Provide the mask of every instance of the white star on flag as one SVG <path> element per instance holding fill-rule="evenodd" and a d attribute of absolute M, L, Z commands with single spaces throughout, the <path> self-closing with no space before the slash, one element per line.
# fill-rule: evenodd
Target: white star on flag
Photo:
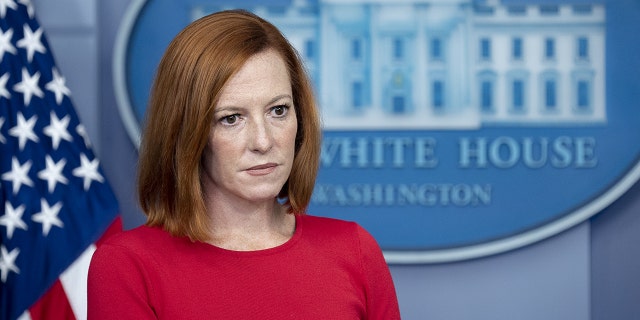
<path fill-rule="evenodd" d="M 14 209 L 8 200 L 5 204 L 5 214 L 0 219 L 0 225 L 7 227 L 7 235 L 8 239 L 11 239 L 16 228 L 27 230 L 27 226 L 22 219 L 25 209 L 25 205 L 21 205 Z"/>
<path fill-rule="evenodd" d="M 84 153 L 80 153 L 81 161 L 81 165 L 73 170 L 72 174 L 83 179 L 84 186 L 84 190 L 87 191 L 90 187 L 92 180 L 94 180 L 103 183 L 104 179 L 98 171 L 99 162 L 97 158 L 90 161 L 88 159 Z"/>
<path fill-rule="evenodd" d="M 1 62 L 3 58 L 5 53 L 10 53 L 15 55 L 17 53 L 15 48 L 12 43 L 11 40 L 13 36 L 13 29 L 10 29 L 5 32 L 0 31 L 0 62 Z"/>
<path fill-rule="evenodd" d="M 44 128 L 43 131 L 47 136 L 51 137 L 54 150 L 58 148 L 61 140 L 65 140 L 71 142 L 73 140 L 71 136 L 67 130 L 68 124 L 69 126 L 70 117 L 67 115 L 60 120 L 55 113 L 55 111 L 51 111 L 50 114 L 51 120 L 50 125 Z"/>
<path fill-rule="evenodd" d="M 4 245 L 0 245 L 0 278 L 4 284 L 6 282 L 9 271 L 19 274 L 20 272 L 19 268 L 15 265 L 15 261 L 20 251 L 18 248 L 14 248 L 10 253 Z"/>
<path fill-rule="evenodd" d="M 65 78 L 60 75 L 57 69 L 52 69 L 53 78 L 50 82 L 45 85 L 45 88 L 55 94 L 56 104 L 60 105 L 65 95 L 68 96 L 70 95 L 70 91 L 68 87 L 66 87 L 65 82 Z"/>
<path fill-rule="evenodd" d="M 28 173 L 32 165 L 31 159 L 29 160 L 22 165 L 21 165 L 16 157 L 12 157 L 12 169 L 2 175 L 2 179 L 8 181 L 12 181 L 13 193 L 14 195 L 17 194 L 22 184 L 33 187 L 33 181 L 29 177 Z"/>
<path fill-rule="evenodd" d="M 51 157 L 52 156 L 47 155 L 45 159 L 46 164 L 46 168 L 38 173 L 38 178 L 42 179 L 47 181 L 48 189 L 49 193 L 53 193 L 54 190 L 57 183 L 68 184 L 68 180 L 62 173 L 63 168 L 66 164 L 66 161 L 63 157 L 59 162 L 55 163 Z"/>
<path fill-rule="evenodd" d="M 23 93 L 24 97 L 24 102 L 25 106 L 29 106 L 30 103 L 33 96 L 34 95 L 40 98 L 44 98 L 44 94 L 38 85 L 38 82 L 40 77 L 40 73 L 38 70 L 32 77 L 26 68 L 22 68 L 22 81 L 14 85 L 14 89 L 15 91 Z"/>
<path fill-rule="evenodd" d="M 19 147 L 22 152 L 28 139 L 34 142 L 38 142 L 39 140 L 38 136 L 34 133 L 33 129 L 37 120 L 37 116 L 35 115 L 28 120 L 25 119 L 22 113 L 17 113 L 17 125 L 9 130 L 10 135 L 18 138 L 19 142 Z"/>
<path fill-rule="evenodd" d="M 85 127 L 81 124 L 79 124 L 76 128 L 76 132 L 83 138 L 85 146 L 88 148 L 91 147 L 91 143 L 87 132 Z"/>
<path fill-rule="evenodd" d="M 51 208 L 45 199 L 41 199 L 41 211 L 37 213 L 32 216 L 32 220 L 39 223 L 42 223 L 43 231 L 43 235 L 47 236 L 52 226 L 63 228 L 64 224 L 58 217 L 58 215 L 62 207 L 62 203 L 58 202 Z"/>
<path fill-rule="evenodd" d="M 0 96 L 1 96 L 7 99 L 10 99 L 11 95 L 9 91 L 6 88 L 7 81 L 8 81 L 10 77 L 10 73 L 6 73 L 0 77 Z"/>
<path fill-rule="evenodd" d="M 12 0 L 0 0 L 0 18 L 5 18 L 7 12 L 7 8 L 9 8 L 15 10 L 17 9 L 17 4 Z"/>
<path fill-rule="evenodd" d="M 27 7 L 27 11 L 29 18 L 33 18 L 35 13 L 34 7 L 30 0 L 18 0 L 18 4 L 19 3 Z"/>
<path fill-rule="evenodd" d="M 26 23 L 23 27 L 24 33 L 24 37 L 16 42 L 17 47 L 24 48 L 27 52 L 27 57 L 30 64 L 36 51 L 43 54 L 46 53 L 46 49 L 43 45 L 41 41 L 41 37 L 43 33 L 42 28 L 38 28 L 34 33 Z"/>
<path fill-rule="evenodd" d="M 1 131 L 0 132 L 0 143 L 6 143 L 6 140 L 4 136 L 2 135 Z M 0 131 L 2 128 L 4 124 L 5 120 L 5 119 L 1 117 L 0 118 Z"/>

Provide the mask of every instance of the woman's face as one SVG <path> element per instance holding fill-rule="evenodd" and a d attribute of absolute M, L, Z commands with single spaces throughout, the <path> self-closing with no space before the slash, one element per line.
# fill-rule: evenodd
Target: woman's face
<path fill-rule="evenodd" d="M 204 151 L 203 164 L 205 172 L 204 181 L 205 192 L 216 200 L 245 201 L 254 201 L 273 200 L 289 177 L 294 157 L 297 127 L 296 114 L 294 109 L 290 79 L 283 59 L 274 50 L 267 50 L 251 57 L 237 73 L 223 87 L 219 100 L 214 109 L 214 116 L 208 143 Z"/>

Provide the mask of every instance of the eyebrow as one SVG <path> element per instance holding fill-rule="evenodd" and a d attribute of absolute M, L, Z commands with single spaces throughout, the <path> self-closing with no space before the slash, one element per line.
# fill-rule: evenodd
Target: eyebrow
<path fill-rule="evenodd" d="M 219 108 L 214 109 L 214 114 L 216 114 L 221 112 L 225 112 L 229 111 L 234 112 L 244 110 L 244 109 L 245 108 L 237 106 L 231 105 L 230 106 L 226 106 Z M 266 106 L 272 104 L 276 102 L 285 98 L 294 99 L 288 94 L 282 94 L 277 96 L 276 96 L 264 105 Z"/>

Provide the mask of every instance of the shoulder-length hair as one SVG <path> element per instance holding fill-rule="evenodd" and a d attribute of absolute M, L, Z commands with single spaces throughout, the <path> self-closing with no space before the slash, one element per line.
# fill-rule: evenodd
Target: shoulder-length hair
<path fill-rule="evenodd" d="M 169 45 L 160 62 L 151 92 L 140 150 L 138 178 L 138 196 L 141 207 L 147 216 L 147 225 L 160 226 L 175 236 L 188 236 L 194 241 L 205 241 L 210 239 L 210 222 L 205 208 L 202 181 L 203 170 L 201 160 L 213 121 L 213 111 L 223 87 L 251 56 L 271 48 L 279 53 L 288 69 L 297 119 L 297 130 L 294 162 L 288 179 L 278 196 L 286 200 L 289 213 L 303 214 L 310 200 L 319 164 L 321 129 L 313 90 L 298 53 L 275 26 L 254 14 L 240 10 L 230 10 L 212 14 L 199 19 L 182 30 Z"/>

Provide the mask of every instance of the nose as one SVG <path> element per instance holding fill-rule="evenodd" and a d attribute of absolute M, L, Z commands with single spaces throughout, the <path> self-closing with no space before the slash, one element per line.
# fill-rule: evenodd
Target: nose
<path fill-rule="evenodd" d="M 262 120 L 258 120 L 253 122 L 251 133 L 250 141 L 250 147 L 252 151 L 260 153 L 265 153 L 269 151 L 273 146 L 273 134 L 271 129 L 266 121 Z"/>

